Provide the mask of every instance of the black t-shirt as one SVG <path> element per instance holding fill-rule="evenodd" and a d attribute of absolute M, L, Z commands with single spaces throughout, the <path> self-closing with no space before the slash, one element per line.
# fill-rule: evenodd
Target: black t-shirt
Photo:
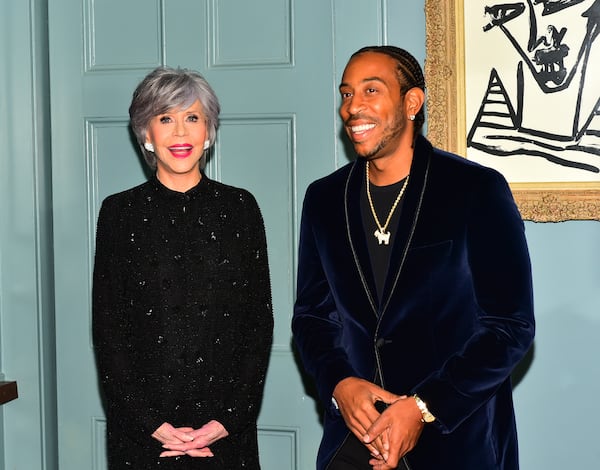
<path fill-rule="evenodd" d="M 374 234 L 378 227 L 371 210 L 366 192 L 366 182 L 363 182 L 360 201 L 363 224 L 365 231 L 370 258 L 376 284 L 378 300 L 380 302 L 388 270 L 390 256 L 397 232 L 399 217 L 402 207 L 402 199 L 398 204 L 395 209 L 386 231 L 390 232 L 389 244 L 379 243 L 378 238 Z M 400 180 L 402 181 L 386 186 L 376 186 L 371 183 L 370 188 L 371 198 L 380 223 L 384 224 L 395 201 L 404 185 L 405 179 Z"/>

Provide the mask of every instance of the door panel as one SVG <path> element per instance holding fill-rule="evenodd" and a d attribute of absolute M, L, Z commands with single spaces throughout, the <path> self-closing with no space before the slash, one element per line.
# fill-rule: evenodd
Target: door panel
<path fill-rule="evenodd" d="M 321 432 L 314 401 L 308 397 L 291 348 L 290 319 L 293 306 L 298 209 L 305 188 L 314 175 L 302 173 L 305 166 L 321 175 L 333 170 L 335 120 L 331 77 L 333 73 L 331 4 L 322 0 L 296 1 L 264 0 L 253 2 L 178 0 L 82 1 L 57 0 L 50 3 L 50 16 L 54 197 L 59 404 L 59 450 L 61 470 L 105 469 L 103 410 L 98 395 L 90 332 L 90 301 L 96 217 L 103 197 L 145 181 L 147 174 L 128 129 L 128 107 L 134 87 L 148 71 L 160 64 L 193 68 L 203 73 L 218 94 L 223 109 L 217 142 L 208 159 L 207 174 L 220 181 L 249 189 L 257 198 L 266 223 L 275 311 L 275 336 L 264 401 L 259 421 L 260 452 L 264 470 L 311 468 Z"/>

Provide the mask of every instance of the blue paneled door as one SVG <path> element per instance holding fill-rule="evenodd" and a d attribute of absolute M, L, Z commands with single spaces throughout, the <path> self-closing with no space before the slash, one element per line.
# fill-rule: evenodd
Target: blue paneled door
<path fill-rule="evenodd" d="M 205 75 L 216 91 L 222 103 L 222 118 L 217 144 L 208 162 L 207 173 L 215 179 L 252 190 L 261 206 L 267 228 L 276 321 L 274 343 L 265 396 L 259 422 L 261 458 L 265 470 L 311 469 L 321 432 L 315 403 L 305 389 L 292 351 L 289 325 L 292 311 L 299 208 L 307 183 L 333 169 L 336 120 L 331 3 L 320 0 L 256 0 L 251 2 L 208 0 L 56 0 L 49 2 L 54 220 L 55 227 L 57 361 L 60 470 L 105 469 L 104 416 L 98 393 L 90 331 L 90 301 L 96 217 L 103 197 L 145 181 L 146 176 L 128 129 L 128 107 L 133 89 L 145 74 L 159 64 L 195 68 Z"/>

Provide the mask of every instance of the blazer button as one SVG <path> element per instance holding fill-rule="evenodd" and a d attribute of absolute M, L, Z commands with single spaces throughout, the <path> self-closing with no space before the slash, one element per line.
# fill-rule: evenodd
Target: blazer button
<path fill-rule="evenodd" d="M 383 338 L 379 338 L 376 342 L 375 344 L 377 348 L 380 348 L 384 346 L 385 345 L 392 343 L 392 340 L 387 340 Z"/>

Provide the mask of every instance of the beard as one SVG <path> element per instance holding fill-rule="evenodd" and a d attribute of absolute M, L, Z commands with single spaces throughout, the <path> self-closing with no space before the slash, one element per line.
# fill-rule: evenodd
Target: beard
<path fill-rule="evenodd" d="M 393 122 L 384 128 L 382 137 L 375 144 L 373 147 L 360 149 L 357 145 L 353 143 L 356 152 L 359 157 L 369 160 L 375 160 L 384 156 L 389 152 L 384 151 L 395 141 L 398 142 L 402 133 L 407 131 L 406 120 L 401 112 L 395 114 Z M 372 121 L 379 123 L 378 119 Z"/>

